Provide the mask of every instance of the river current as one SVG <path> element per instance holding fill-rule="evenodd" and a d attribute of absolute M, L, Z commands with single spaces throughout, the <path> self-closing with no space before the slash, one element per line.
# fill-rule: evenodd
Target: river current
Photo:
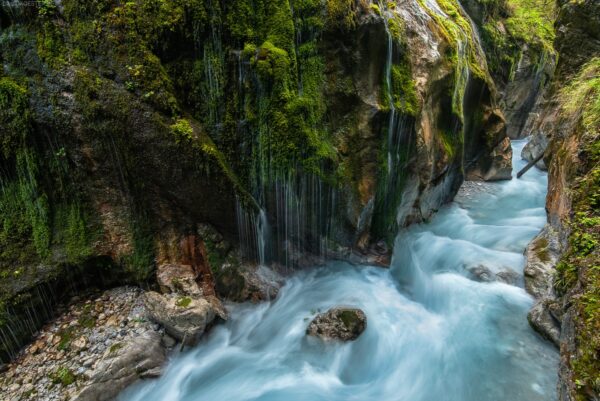
<path fill-rule="evenodd" d="M 229 305 L 230 320 L 214 328 L 196 348 L 174 356 L 161 379 L 142 382 L 122 394 L 120 401 L 338 401 L 547 401 L 556 399 L 557 351 L 529 327 L 526 315 L 534 300 L 523 290 L 522 274 L 525 261 L 523 255 L 526 245 L 542 228 L 546 219 L 544 205 L 547 183 L 546 173 L 532 169 L 522 179 L 495 183 L 470 184 L 461 190 L 455 202 L 444 207 L 429 222 L 411 227 L 398 234 L 391 269 L 332 262 L 326 266 L 299 272 L 287 280 L 275 301 L 259 304 Z M 360 307 L 368 317 L 367 329 L 357 341 L 349 343 L 326 343 L 305 336 L 306 327 L 315 314 L 338 305 Z M 481 282 L 474 278 L 482 272 L 490 279 L 496 274 L 516 280 L 512 286 L 499 281 Z M 514 172 L 525 166 L 520 156 L 524 141 L 514 141 Z"/>

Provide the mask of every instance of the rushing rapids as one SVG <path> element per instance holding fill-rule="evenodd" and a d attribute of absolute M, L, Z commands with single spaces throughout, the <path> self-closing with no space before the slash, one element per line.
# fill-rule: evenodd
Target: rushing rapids
<path fill-rule="evenodd" d="M 521 275 L 524 262 L 523 248 L 545 223 L 544 201 L 547 176 L 539 171 L 532 171 L 522 179 L 492 184 L 472 185 L 461 191 L 456 202 L 444 208 L 428 223 L 405 230 L 397 238 L 391 270 L 336 262 L 325 267 L 301 272 L 290 278 L 274 303 L 232 306 L 229 323 L 215 328 L 200 346 L 174 359 L 161 379 L 140 384 L 122 394 L 121 400 L 368 400 L 446 400 L 450 401 L 513 400 L 549 400 L 555 398 L 557 352 L 529 328 L 525 314 L 533 302 L 519 283 L 512 285 L 496 282 L 480 282 L 469 278 L 469 267 L 485 266 L 490 275 L 513 270 Z M 364 310 L 369 319 L 367 330 L 357 341 L 345 344 L 325 344 L 304 335 L 309 320 L 318 312 L 339 304 L 355 306 Z M 520 141 L 513 143 L 517 156 L 525 143 Z M 525 163 L 514 156 L 516 171 Z"/>

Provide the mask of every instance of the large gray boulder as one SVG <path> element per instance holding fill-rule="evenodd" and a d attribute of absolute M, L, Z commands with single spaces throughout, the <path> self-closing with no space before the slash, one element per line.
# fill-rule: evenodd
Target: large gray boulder
<path fill-rule="evenodd" d="M 366 330 L 367 320 L 365 313 L 362 310 L 354 308 L 336 307 L 322 314 L 317 315 L 309 325 L 306 332 L 307 335 L 318 337 L 324 340 L 331 340 L 352 341 L 356 339 Z"/>
<path fill-rule="evenodd" d="M 145 302 L 149 318 L 164 327 L 165 331 L 174 338 L 188 345 L 194 344 L 205 331 L 212 321 L 216 318 L 217 312 L 210 302 L 203 298 L 195 298 L 188 296 L 183 296 L 176 294 L 168 294 L 162 295 L 155 292 L 147 292 L 145 295 Z"/>
<path fill-rule="evenodd" d="M 139 379 L 144 378 L 154 378 L 160 376 L 162 366 L 166 360 L 166 350 L 161 343 L 161 335 L 154 331 L 146 331 L 139 336 L 124 343 L 119 347 L 112 347 L 107 350 L 90 375 L 90 379 L 80 391 L 74 396 L 73 401 L 105 401 L 112 400 L 125 388 Z"/>
<path fill-rule="evenodd" d="M 283 284 L 283 279 L 281 275 L 275 271 L 265 266 L 239 265 L 224 265 L 216 280 L 216 289 L 219 295 L 224 298 L 236 302 L 243 302 L 247 301 L 256 302 L 272 300 L 276 298 L 280 289 Z"/>

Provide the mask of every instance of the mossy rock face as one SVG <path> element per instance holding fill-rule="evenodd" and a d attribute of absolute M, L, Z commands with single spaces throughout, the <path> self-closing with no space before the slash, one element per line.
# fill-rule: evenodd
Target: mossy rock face
<path fill-rule="evenodd" d="M 306 335 L 318 337 L 325 340 L 354 341 L 363 333 L 367 326 L 367 318 L 365 314 L 362 310 L 354 308 L 336 307 L 325 313 L 317 315 L 308 326 Z"/>

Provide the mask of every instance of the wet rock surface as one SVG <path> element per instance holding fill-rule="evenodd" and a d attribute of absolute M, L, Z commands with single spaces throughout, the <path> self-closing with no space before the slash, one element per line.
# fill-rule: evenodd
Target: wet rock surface
<path fill-rule="evenodd" d="M 511 285 L 517 285 L 522 278 L 520 274 L 513 270 L 509 268 L 504 268 L 499 271 L 495 272 L 491 269 L 487 267 L 482 265 L 478 265 L 467 269 L 469 273 L 469 277 L 473 280 L 480 282 L 500 282 Z"/>
<path fill-rule="evenodd" d="M 241 266 L 224 266 L 221 271 L 216 280 L 216 289 L 220 296 L 226 299 L 236 302 L 243 302 L 247 301 L 256 302 L 271 300 L 276 298 L 280 288 L 283 284 L 283 278 L 279 273 L 272 269 L 264 266 L 258 266 L 245 265 Z"/>
<path fill-rule="evenodd" d="M 184 296 L 177 294 L 161 294 L 154 292 L 148 292 L 144 294 L 144 300 L 148 310 L 148 315 L 151 320 L 164 327 L 165 331 L 177 340 L 189 345 L 194 344 L 204 332 L 217 315 L 217 311 L 213 307 L 209 301 L 203 298 L 195 298 L 188 296 Z"/>
<path fill-rule="evenodd" d="M 324 340 L 330 340 L 351 341 L 355 340 L 363 333 L 366 328 L 367 322 L 367 318 L 364 312 L 360 309 L 343 307 L 336 307 L 324 313 L 317 315 L 309 325 L 306 332 L 310 336 L 318 337 Z"/>
<path fill-rule="evenodd" d="M 140 378 L 155 377 L 160 374 L 160 368 L 166 359 L 168 338 L 159 327 L 146 319 L 146 311 L 142 297 L 142 289 L 130 287 L 121 287 L 82 301 L 77 298 L 73 299 L 60 318 L 45 326 L 31 343 L 14 362 L 8 365 L 5 372 L 0 374 L 1 399 L 9 401 L 26 400 L 64 401 L 69 400 L 85 401 L 108 400 L 112 399 L 127 386 Z"/>
<path fill-rule="evenodd" d="M 545 300 L 539 301 L 534 305 L 528 314 L 528 320 L 531 326 L 545 338 L 549 340 L 559 348 L 560 343 L 560 338 L 561 326 L 560 322 L 551 311 L 551 305 L 554 301 L 546 298 Z"/>
<path fill-rule="evenodd" d="M 535 237 L 527 247 L 525 252 L 526 264 L 524 271 L 524 277 L 525 289 L 537 300 L 528 315 L 528 320 L 533 329 L 558 347 L 560 346 L 560 339 L 562 315 L 562 311 L 553 288 L 553 280 L 560 254 L 560 242 L 558 233 L 551 225 L 546 225 L 542 231 Z"/>
<path fill-rule="evenodd" d="M 524 270 L 525 289 L 533 296 L 538 299 L 548 297 L 553 298 L 552 285 L 553 276 L 560 254 L 560 247 L 558 234 L 552 227 L 547 225 L 542 231 L 526 248 L 525 255 L 527 261 Z"/>
<path fill-rule="evenodd" d="M 550 138 L 543 133 L 539 131 L 530 137 L 530 139 L 523 149 L 521 154 L 522 158 L 530 162 L 534 160 L 546 151 L 550 140 Z M 544 171 L 548 170 L 543 158 L 536 163 L 536 167 Z"/>

